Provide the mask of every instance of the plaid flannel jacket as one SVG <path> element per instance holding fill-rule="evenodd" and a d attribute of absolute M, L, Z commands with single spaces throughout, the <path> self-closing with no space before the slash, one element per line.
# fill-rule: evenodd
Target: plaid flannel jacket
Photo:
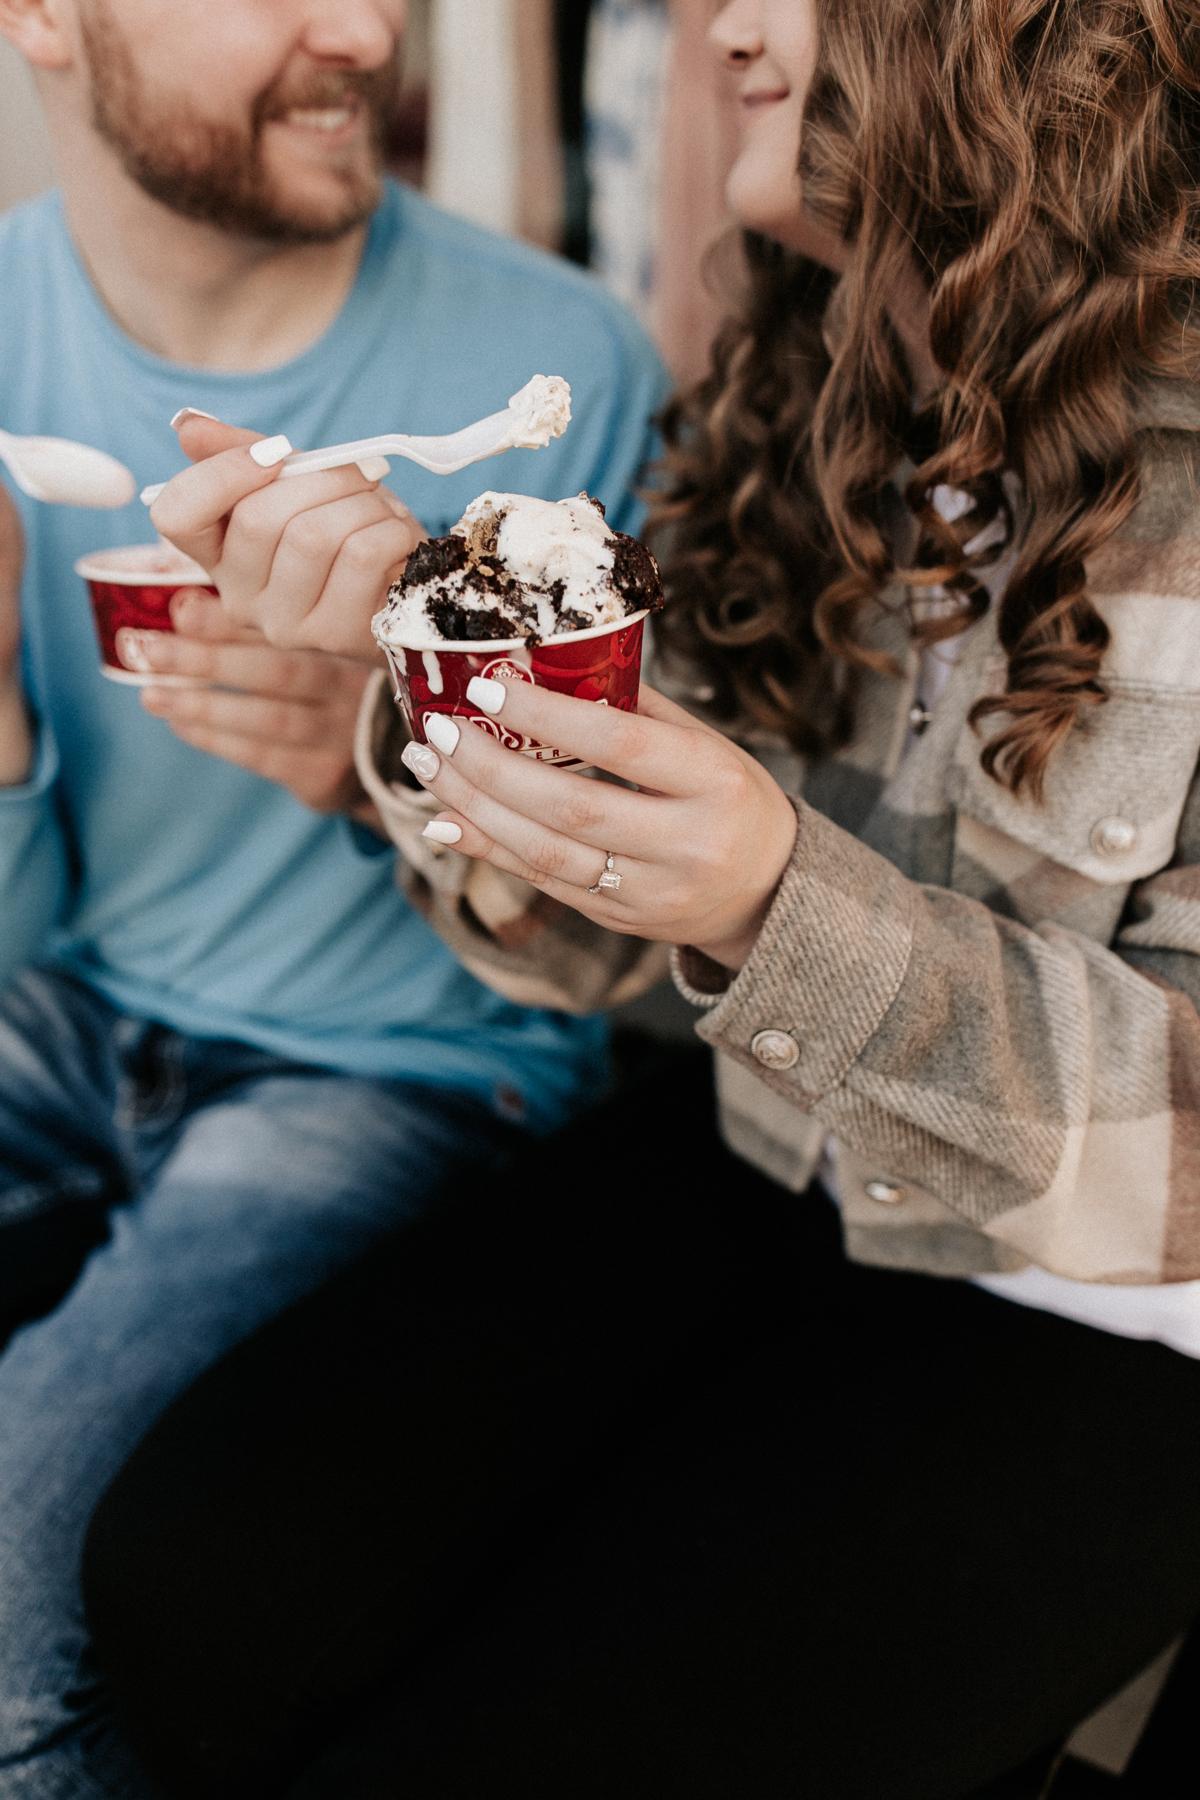
<path fill-rule="evenodd" d="M 810 1180 L 826 1137 L 835 1137 L 846 1245 L 858 1260 L 951 1275 L 1041 1267 L 1075 1279 L 1146 1284 L 1200 1278 L 1200 387 L 1152 383 L 1138 411 L 1143 496 L 1132 518 L 1089 564 L 1089 590 L 1113 633 L 1103 672 L 1110 700 L 1087 713 L 1051 763 L 1043 804 L 1016 798 L 984 773 L 968 710 L 982 693 L 1003 691 L 1005 665 L 990 613 L 971 627 L 928 730 L 903 754 L 918 665 L 901 606 L 880 613 L 877 641 L 901 661 L 903 677 L 867 676 L 854 740 L 838 754 L 806 765 L 774 746 L 751 746 L 797 801 L 796 850 L 752 955 L 734 979 L 685 949 L 671 957 L 677 983 L 699 1009 L 697 1032 L 716 1050 L 723 1131 L 734 1149 L 795 1191 Z M 413 901 L 476 976 L 519 1002 L 578 1010 L 611 1006 L 653 984 L 666 968 L 662 948 L 604 932 L 525 885 L 427 844 L 419 835 L 433 804 L 409 786 L 399 762 L 404 727 L 379 677 L 359 718 L 359 770 L 401 852 L 398 875 Z"/>

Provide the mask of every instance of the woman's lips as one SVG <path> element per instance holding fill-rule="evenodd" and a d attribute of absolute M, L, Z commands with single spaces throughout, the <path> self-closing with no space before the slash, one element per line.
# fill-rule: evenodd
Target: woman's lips
<path fill-rule="evenodd" d="M 787 99 L 790 94 L 790 89 L 786 88 L 755 91 L 741 95 L 741 105 L 748 110 L 755 110 L 775 104 Z"/>

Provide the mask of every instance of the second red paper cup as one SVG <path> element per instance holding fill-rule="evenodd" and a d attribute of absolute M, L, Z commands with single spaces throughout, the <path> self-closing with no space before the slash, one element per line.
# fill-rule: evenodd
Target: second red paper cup
<path fill-rule="evenodd" d="M 94 552 L 78 560 L 74 570 L 85 580 L 91 598 L 101 658 L 101 674 L 114 681 L 134 685 L 197 686 L 193 677 L 149 673 L 131 669 L 122 659 L 117 636 L 123 628 L 169 633 L 175 631 L 170 610 L 173 598 L 183 587 L 200 588 L 208 594 L 217 594 L 206 571 L 166 544 L 150 544 Z"/>

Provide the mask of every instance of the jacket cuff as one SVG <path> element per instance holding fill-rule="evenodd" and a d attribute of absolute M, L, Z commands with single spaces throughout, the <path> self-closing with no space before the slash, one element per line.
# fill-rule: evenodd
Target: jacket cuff
<path fill-rule="evenodd" d="M 774 903 L 747 962 L 715 1000 L 696 987 L 708 1009 L 696 1028 L 704 1040 L 753 1070 L 807 1110 L 845 1078 L 895 1000 L 905 978 L 913 937 L 916 888 L 889 862 L 803 802 L 795 802 L 800 821 L 795 848 Z"/>
<path fill-rule="evenodd" d="M 671 949 L 669 963 L 671 977 L 677 990 L 686 1001 L 699 1010 L 707 1011 L 716 1007 L 731 985 L 733 977 L 729 970 L 715 963 L 692 946 L 676 946 Z"/>

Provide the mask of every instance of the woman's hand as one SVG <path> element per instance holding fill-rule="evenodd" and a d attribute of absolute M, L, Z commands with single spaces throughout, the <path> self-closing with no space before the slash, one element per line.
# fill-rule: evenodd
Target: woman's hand
<path fill-rule="evenodd" d="M 637 716 L 521 683 L 475 680 L 467 692 L 472 702 L 513 732 L 560 749 L 637 786 L 637 792 L 549 765 L 506 748 L 483 728 L 436 714 L 430 726 L 434 749 L 410 743 L 403 756 L 411 772 L 446 808 L 426 830 L 428 837 L 525 880 L 612 931 L 693 946 L 729 969 L 740 969 L 755 942 L 794 846 L 798 819 L 789 798 L 765 770 L 741 749 L 645 685 Z M 620 888 L 594 892 L 611 852 Z"/>
<path fill-rule="evenodd" d="M 123 631 L 120 646 L 124 662 L 144 673 L 188 676 L 205 685 L 195 687 L 149 686 L 142 690 L 142 705 L 168 725 L 183 742 L 284 786 L 303 804 L 320 813 L 344 812 L 374 825 L 377 817 L 354 769 L 353 744 L 358 708 L 370 672 L 357 662 L 312 651 L 278 649 L 268 644 L 259 633 L 231 625 L 219 600 L 198 590 L 182 589 L 171 606 L 176 633 Z"/>
<path fill-rule="evenodd" d="M 401 500 L 353 467 L 278 480 L 278 461 L 287 453 L 286 440 L 276 440 L 277 460 L 264 468 L 249 453 L 260 437 L 193 414 L 180 421 L 180 443 L 195 465 L 172 478 L 150 511 L 155 529 L 208 572 L 232 624 L 253 628 L 280 648 L 321 650 L 375 664 L 378 654 L 369 629 L 372 616 L 384 604 L 387 588 L 425 534 Z"/>

